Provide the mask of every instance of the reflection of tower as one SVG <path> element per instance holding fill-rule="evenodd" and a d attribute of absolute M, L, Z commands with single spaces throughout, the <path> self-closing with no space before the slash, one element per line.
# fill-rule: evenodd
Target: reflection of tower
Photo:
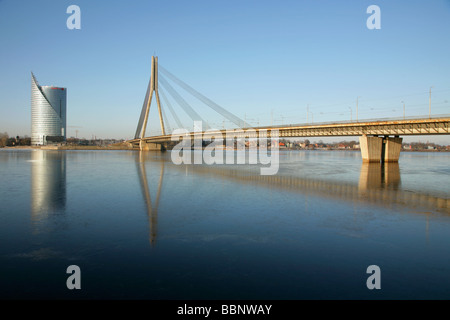
<path fill-rule="evenodd" d="M 364 162 L 361 167 L 360 176 L 358 187 L 359 190 L 362 191 L 369 189 L 374 189 L 389 188 L 398 189 L 401 183 L 399 165 L 398 163 L 374 163 Z"/>
<path fill-rule="evenodd" d="M 160 163 L 161 166 L 157 192 L 156 196 L 156 200 L 153 207 L 151 198 L 147 175 L 145 165 L 145 157 L 146 153 L 142 152 L 139 152 L 139 158 L 135 159 L 137 160 L 136 164 L 137 164 L 138 173 L 140 180 L 141 188 L 146 205 L 147 209 L 147 213 L 149 221 L 149 234 L 150 242 L 152 246 L 156 243 L 157 231 L 157 212 L 159 204 L 160 194 L 162 186 L 164 171 L 164 159 Z"/>
<path fill-rule="evenodd" d="M 65 209 L 66 201 L 66 154 L 63 152 L 54 151 L 34 150 L 31 154 L 32 165 L 31 166 L 31 209 L 32 221 L 38 221 L 44 219 L 52 212 L 61 211 Z"/>

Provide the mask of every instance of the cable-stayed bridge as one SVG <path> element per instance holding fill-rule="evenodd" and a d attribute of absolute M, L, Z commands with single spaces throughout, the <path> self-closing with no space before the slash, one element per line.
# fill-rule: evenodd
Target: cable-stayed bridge
<path fill-rule="evenodd" d="M 232 139 L 247 139 L 265 137 L 270 139 L 304 137 L 351 136 L 359 136 L 362 156 L 364 162 L 398 162 L 402 141 L 400 136 L 411 135 L 435 135 L 450 134 L 450 116 L 428 117 L 381 120 L 351 121 L 309 124 L 291 124 L 279 126 L 263 126 L 253 127 L 248 123 L 217 104 L 178 78 L 163 67 L 158 67 L 158 57 L 152 57 L 151 74 L 134 139 L 127 141 L 142 150 L 161 150 L 164 144 L 172 141 L 172 133 L 165 130 L 169 126 L 165 105 L 175 121 L 178 129 L 185 128 L 185 136 L 193 139 L 203 139 L 206 135 L 211 138 L 224 138 L 232 132 Z M 212 129 L 208 123 L 173 86 L 176 85 L 214 111 L 236 127 L 230 129 Z M 146 136 L 146 132 L 153 95 L 155 95 L 159 118 L 161 134 L 154 136 Z M 195 124 L 202 125 L 191 130 L 184 126 L 168 97 L 169 95 L 173 100 Z M 161 90 L 162 104 L 159 94 L 159 84 L 165 90 Z"/>

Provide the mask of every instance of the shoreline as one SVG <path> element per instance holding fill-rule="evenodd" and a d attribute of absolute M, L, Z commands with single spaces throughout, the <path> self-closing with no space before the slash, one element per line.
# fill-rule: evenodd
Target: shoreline
<path fill-rule="evenodd" d="M 15 150 L 13 149 L 22 150 L 52 150 L 56 151 L 73 150 L 129 150 L 133 151 L 138 149 L 131 148 L 124 146 L 108 146 L 104 147 L 98 146 L 15 146 L 11 147 L 6 147 L 0 148 L 0 150 L 3 149 Z"/>
<path fill-rule="evenodd" d="M 8 146 L 0 148 L 1 151 L 2 149 L 9 150 L 51 150 L 55 151 L 76 150 L 100 150 L 109 151 L 120 150 L 137 151 L 141 151 L 136 148 L 131 148 L 123 145 L 121 146 L 59 146 Z M 360 149 L 297 149 L 283 148 L 279 148 L 279 151 L 336 151 L 353 152 L 357 151 L 360 152 Z M 438 152 L 436 153 L 445 152 L 450 152 L 450 150 L 414 150 L 402 149 L 401 152 Z M 234 151 L 239 149 L 228 150 L 230 149 L 219 149 L 225 151 Z M 248 148 L 244 149 L 248 151 Z M 194 148 L 190 150 L 195 150 Z"/>

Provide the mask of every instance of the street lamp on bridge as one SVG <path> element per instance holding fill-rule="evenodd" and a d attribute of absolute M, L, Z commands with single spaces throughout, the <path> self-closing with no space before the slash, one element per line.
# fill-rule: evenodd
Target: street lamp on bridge
<path fill-rule="evenodd" d="M 431 118 L 431 89 L 435 86 L 431 86 L 429 92 L 429 118 Z"/>
<path fill-rule="evenodd" d="M 349 107 L 351 115 L 351 119 L 350 119 L 352 122 L 352 109 L 353 108 Z"/>
<path fill-rule="evenodd" d="M 309 123 L 309 104 L 307 104 L 307 123 Z"/>
<path fill-rule="evenodd" d="M 356 103 L 356 120 L 358 123 L 358 102 L 360 101 L 358 101 L 361 96 L 357 96 Z"/>
<path fill-rule="evenodd" d="M 403 103 L 403 111 L 404 121 L 406 119 L 405 114 L 405 105 L 404 101 L 400 101 Z"/>

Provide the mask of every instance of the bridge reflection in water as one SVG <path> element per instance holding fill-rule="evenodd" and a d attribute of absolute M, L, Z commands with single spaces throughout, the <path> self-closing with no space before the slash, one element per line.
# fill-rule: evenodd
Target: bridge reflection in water
<path fill-rule="evenodd" d="M 380 165 L 379 163 L 363 163 L 361 168 L 359 181 L 358 188 L 360 192 L 365 191 L 372 189 L 388 188 L 389 189 L 398 189 L 401 184 L 399 164 L 397 163 L 385 163 Z"/>
<path fill-rule="evenodd" d="M 312 196 L 330 198 L 335 200 L 379 206 L 386 208 L 391 208 L 395 206 L 410 208 L 412 213 L 426 213 L 439 211 L 445 214 L 450 214 L 450 200 L 428 194 L 409 191 L 401 189 L 401 179 L 399 163 L 362 163 L 358 182 L 346 182 L 281 175 L 259 175 L 259 170 L 255 171 L 246 170 L 241 167 L 218 165 L 214 166 L 206 165 L 174 165 L 163 157 L 155 158 L 155 153 L 140 152 L 136 158 L 136 163 L 144 201 L 146 205 L 149 222 L 149 236 L 152 246 L 156 244 L 159 201 L 163 182 L 165 164 L 172 169 L 182 170 L 194 174 L 205 175 L 219 179 L 226 179 L 249 185 L 255 185 L 287 191 L 300 193 L 306 196 Z M 146 166 L 154 169 L 159 172 L 158 184 L 150 186 L 146 170 Z M 156 193 L 156 198 L 153 203 L 149 192 L 153 189 Z"/>
<path fill-rule="evenodd" d="M 158 164 L 160 170 L 158 183 L 157 188 L 156 198 L 153 203 L 152 200 L 149 185 L 149 180 L 148 178 L 145 163 L 146 165 L 146 157 L 150 154 L 143 152 L 139 152 L 136 158 L 136 165 L 140 182 L 142 194 L 146 205 L 149 224 L 149 240 L 151 245 L 154 246 L 156 242 L 157 234 L 157 228 L 158 210 L 161 191 L 163 181 L 164 171 L 164 161 L 151 161 L 152 167 Z"/>

